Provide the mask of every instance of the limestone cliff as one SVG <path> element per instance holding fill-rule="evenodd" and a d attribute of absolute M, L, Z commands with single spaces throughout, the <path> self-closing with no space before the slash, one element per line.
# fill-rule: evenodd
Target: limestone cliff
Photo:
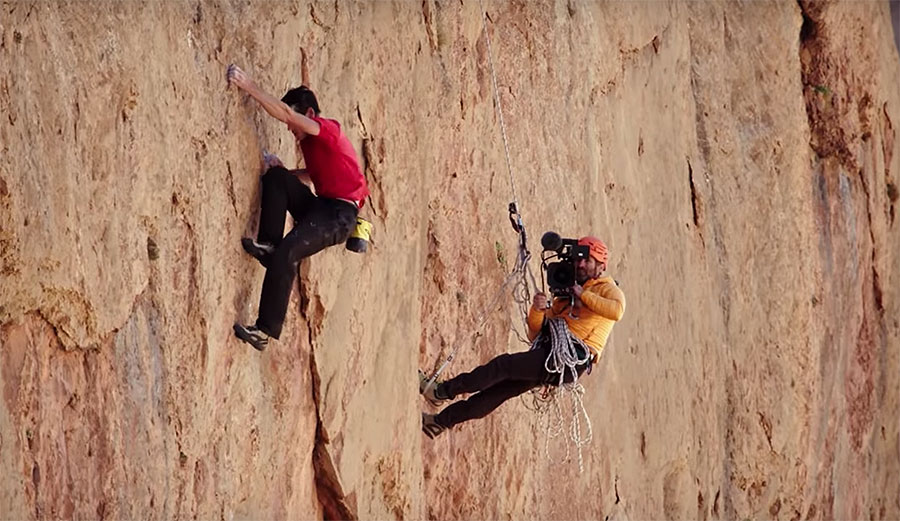
<path fill-rule="evenodd" d="M 900 225 L 896 221 L 900 163 L 900 66 L 887 2 L 629 2 L 484 0 L 518 196 L 535 251 L 540 233 L 595 234 L 611 245 L 610 273 L 622 283 L 629 305 L 595 371 L 584 379 L 594 436 L 579 475 L 577 465 L 544 457 L 544 434 L 521 399 L 432 441 L 421 434 L 415 373 L 463 345 L 447 376 L 522 346 L 512 328 L 522 328 L 511 301 L 495 312 L 481 340 L 468 345 L 475 318 L 503 279 L 516 244 L 505 215 L 511 192 L 492 92 L 481 6 L 478 1 L 62 2 L 20 0 L 0 6 L 0 422 L 0 513 L 9 518 L 659 519 L 897 519 L 900 515 Z M 291 134 L 223 80 L 227 63 L 237 62 L 268 91 L 279 94 L 302 79 L 303 58 L 325 115 L 338 119 L 358 151 L 373 193 L 363 213 L 376 225 L 370 252 L 362 256 L 334 247 L 303 263 L 283 338 L 261 354 L 232 338 L 231 323 L 253 317 L 264 271 L 240 249 L 239 238 L 255 232 L 262 148 L 298 160 Z"/>

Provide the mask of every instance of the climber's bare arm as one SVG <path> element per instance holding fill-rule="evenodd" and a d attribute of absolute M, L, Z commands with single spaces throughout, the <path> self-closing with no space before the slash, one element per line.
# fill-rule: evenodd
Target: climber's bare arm
<path fill-rule="evenodd" d="M 228 82 L 235 85 L 246 92 L 258 102 L 268 114 L 288 125 L 291 130 L 301 139 L 305 134 L 318 135 L 320 131 L 320 126 L 316 121 L 294 111 L 286 104 L 260 89 L 246 73 L 238 66 L 231 64 L 227 70 L 227 78 Z"/>

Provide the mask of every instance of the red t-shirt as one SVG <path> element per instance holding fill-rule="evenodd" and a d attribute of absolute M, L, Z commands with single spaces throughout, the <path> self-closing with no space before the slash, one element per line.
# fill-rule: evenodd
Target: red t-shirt
<path fill-rule="evenodd" d="M 308 135 L 299 142 L 304 157 L 306 168 L 315 187 L 317 195 L 321 197 L 345 199 L 358 202 L 361 207 L 364 200 L 369 194 L 366 181 L 361 172 L 355 150 L 347 137 L 343 134 L 337 121 L 316 116 L 311 118 L 320 125 L 319 135 Z"/>

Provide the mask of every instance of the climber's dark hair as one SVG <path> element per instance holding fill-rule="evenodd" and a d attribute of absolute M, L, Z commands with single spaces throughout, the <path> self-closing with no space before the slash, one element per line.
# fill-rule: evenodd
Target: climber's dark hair
<path fill-rule="evenodd" d="M 281 98 L 281 101 L 288 105 L 296 112 L 301 114 L 305 114 L 308 108 L 312 108 L 317 116 L 320 112 L 319 107 L 315 94 L 307 87 L 301 84 L 301 86 L 290 90 Z"/>

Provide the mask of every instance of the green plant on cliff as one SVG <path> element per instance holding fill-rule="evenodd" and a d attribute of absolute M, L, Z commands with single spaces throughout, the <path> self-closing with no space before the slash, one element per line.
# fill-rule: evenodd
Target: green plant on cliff
<path fill-rule="evenodd" d="M 504 270 L 508 269 L 506 256 L 502 245 L 499 241 L 495 241 L 495 249 L 497 261 Z"/>

